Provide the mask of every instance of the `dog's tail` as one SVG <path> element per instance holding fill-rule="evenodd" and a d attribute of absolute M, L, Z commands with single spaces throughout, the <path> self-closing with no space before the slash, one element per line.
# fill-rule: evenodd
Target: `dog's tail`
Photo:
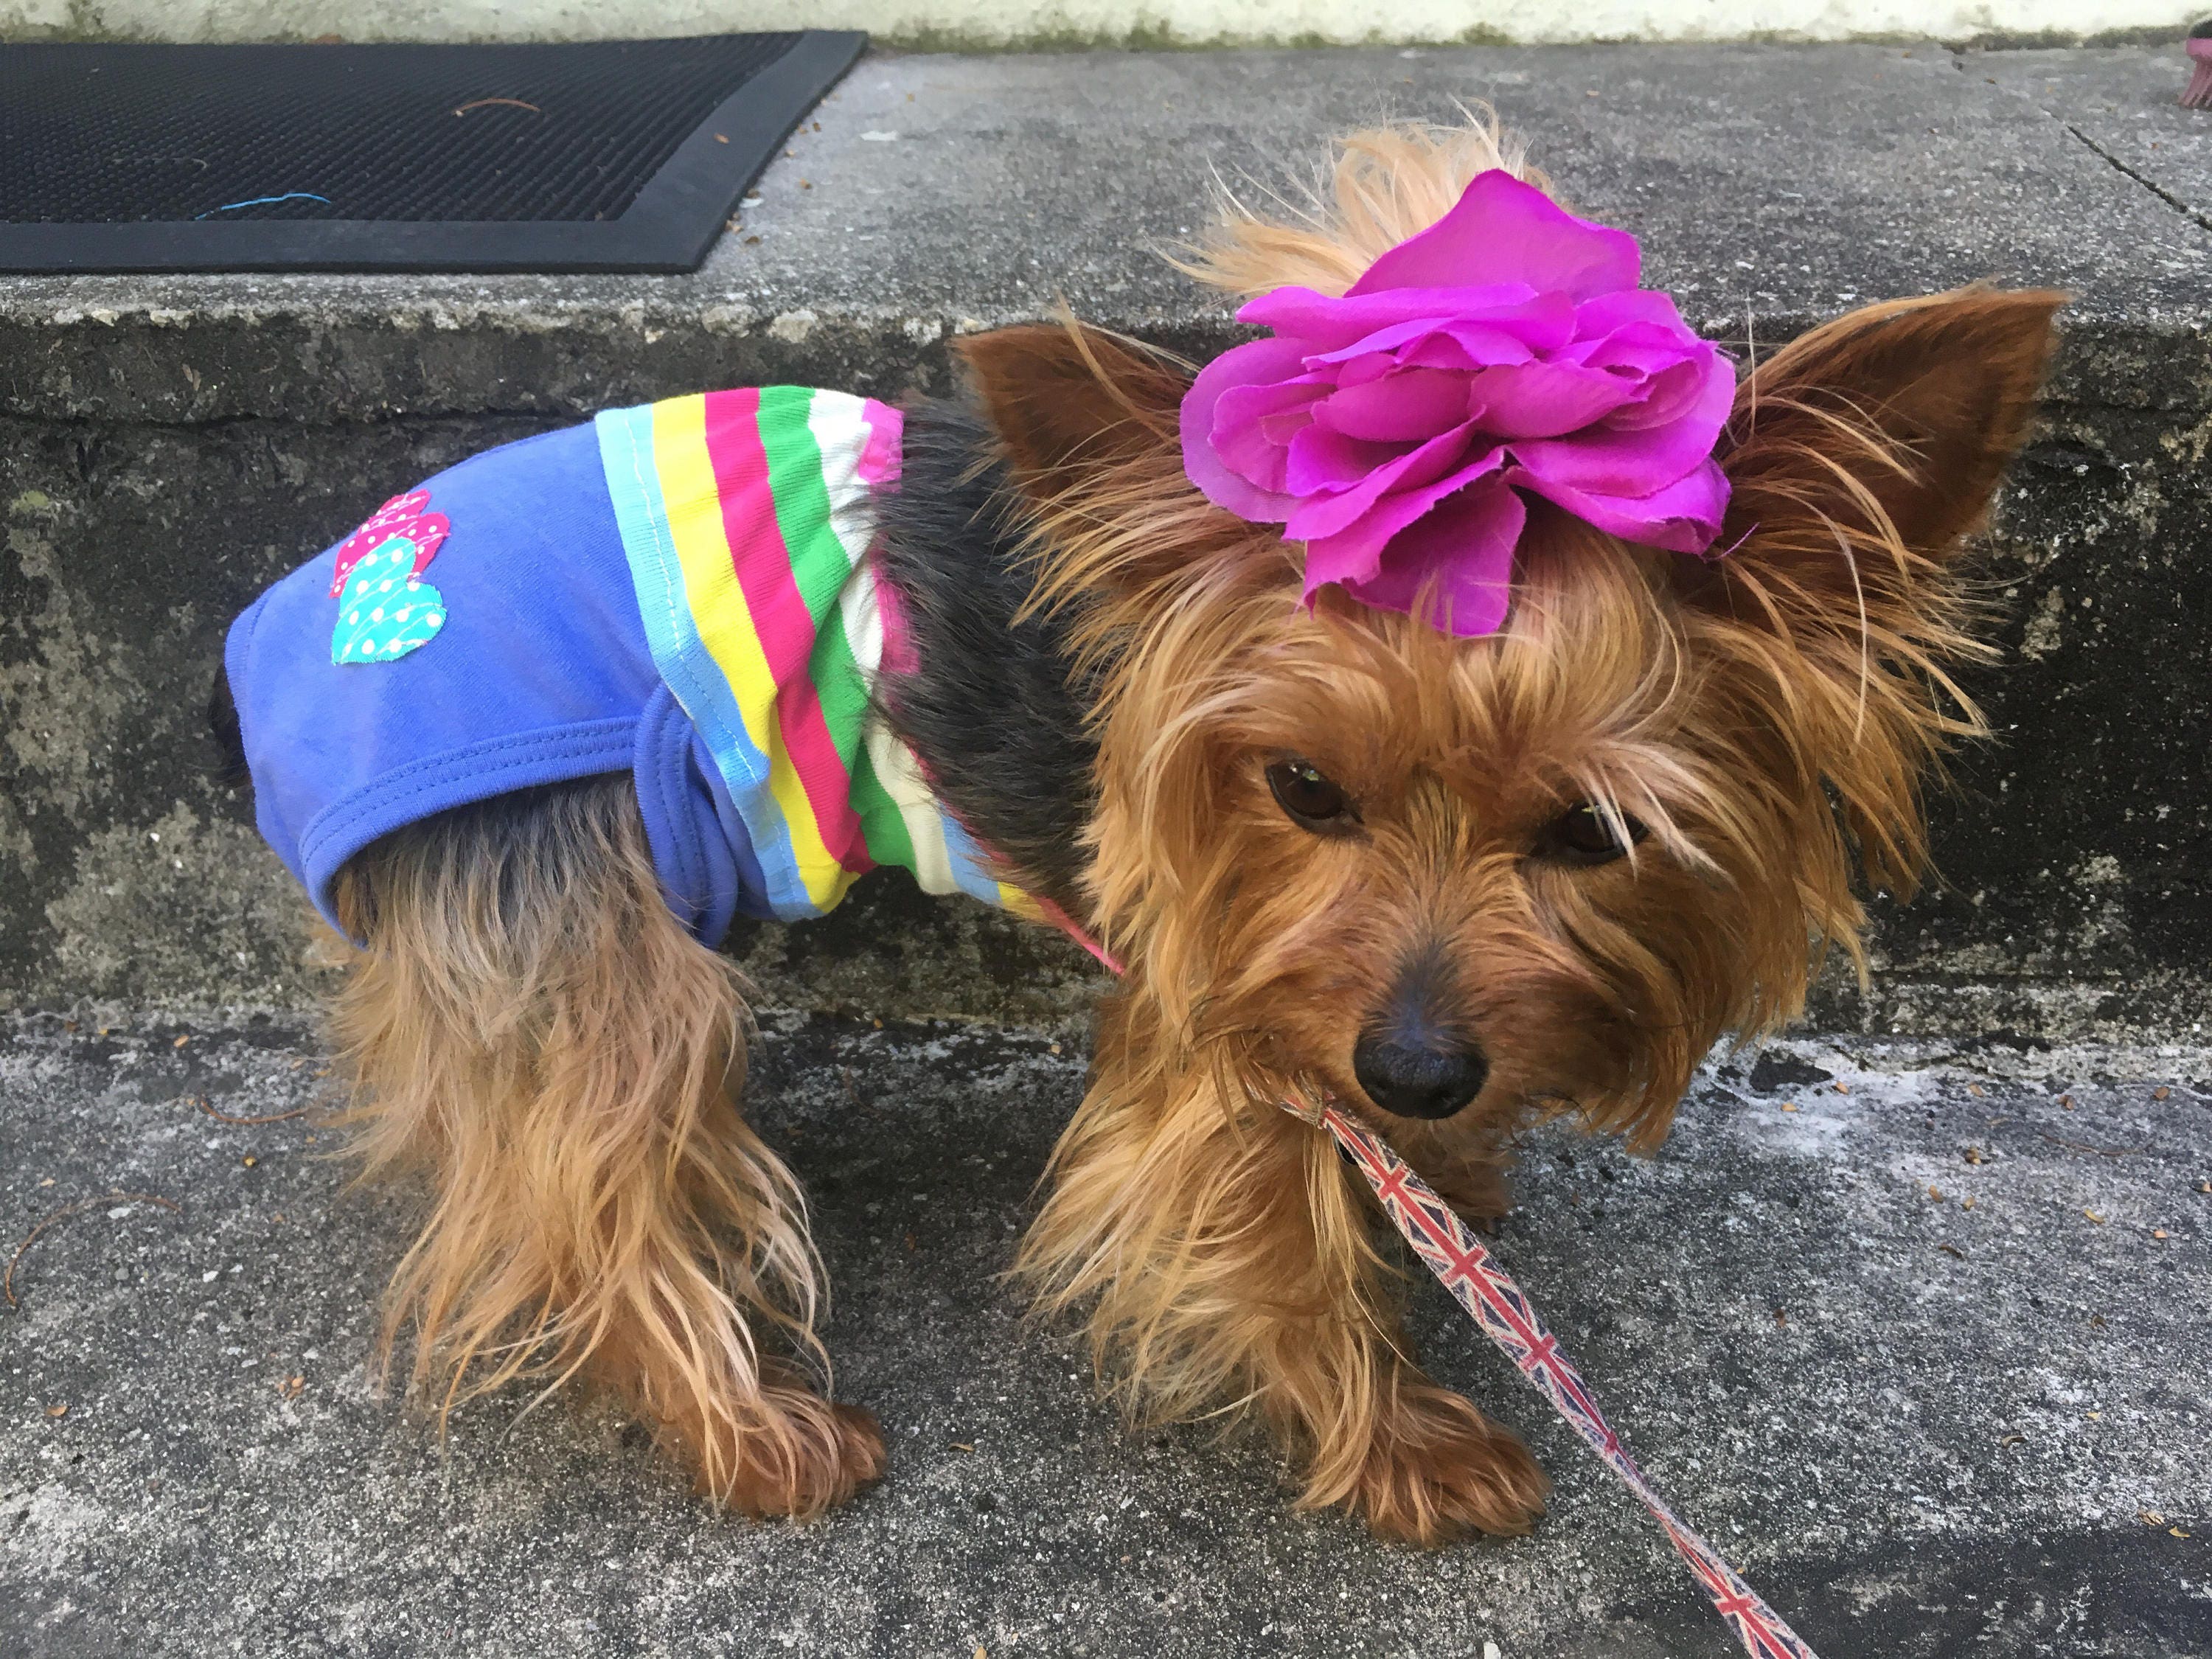
<path fill-rule="evenodd" d="M 249 786 L 251 779 L 243 739 L 240 714 L 225 667 L 218 664 L 210 690 L 208 708 L 210 730 L 218 753 L 217 778 L 225 787 L 235 789 Z"/>

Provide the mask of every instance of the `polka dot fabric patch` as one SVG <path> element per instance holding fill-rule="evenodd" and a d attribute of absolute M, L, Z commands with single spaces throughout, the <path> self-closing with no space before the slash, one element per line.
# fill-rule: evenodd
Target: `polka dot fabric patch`
<path fill-rule="evenodd" d="M 331 642 L 331 662 L 337 665 L 394 661 L 426 644 L 445 625 L 446 608 L 441 592 L 415 574 L 422 561 L 418 545 L 406 535 L 391 535 L 350 567 L 339 597 L 340 609 Z"/>
<path fill-rule="evenodd" d="M 412 574 L 419 575 L 434 555 L 451 528 L 445 516 L 428 511 L 431 496 L 427 489 L 416 489 L 389 499 L 337 548 L 330 595 L 339 598 L 352 569 L 371 551 L 379 550 L 393 535 L 405 536 L 415 548 Z"/>

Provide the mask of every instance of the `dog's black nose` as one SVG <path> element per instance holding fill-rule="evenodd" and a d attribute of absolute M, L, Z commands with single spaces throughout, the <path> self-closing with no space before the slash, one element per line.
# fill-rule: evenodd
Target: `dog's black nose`
<path fill-rule="evenodd" d="M 1473 1042 L 1431 1030 L 1409 1042 L 1408 1034 L 1378 1024 L 1364 1030 L 1355 1046 L 1352 1067 L 1360 1086 L 1379 1108 L 1400 1116 L 1435 1120 L 1449 1117 L 1464 1108 L 1482 1091 L 1489 1066 L 1482 1050 Z"/>

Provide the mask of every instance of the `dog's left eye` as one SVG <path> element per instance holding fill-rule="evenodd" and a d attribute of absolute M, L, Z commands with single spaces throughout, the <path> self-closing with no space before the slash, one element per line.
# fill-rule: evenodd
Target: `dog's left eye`
<path fill-rule="evenodd" d="M 1619 822 L 1626 838 L 1616 830 L 1615 823 L 1590 803 L 1580 803 L 1549 823 L 1540 842 L 1538 851 L 1561 861 L 1587 866 L 1612 862 L 1626 855 L 1632 846 L 1643 841 L 1649 831 L 1636 819 L 1624 816 Z"/>
<path fill-rule="evenodd" d="M 1303 828 L 1319 833 L 1337 833 L 1356 823 L 1357 815 L 1344 791 L 1307 761 L 1293 758 L 1275 763 L 1267 769 L 1267 778 L 1275 799 L 1286 815 Z"/>

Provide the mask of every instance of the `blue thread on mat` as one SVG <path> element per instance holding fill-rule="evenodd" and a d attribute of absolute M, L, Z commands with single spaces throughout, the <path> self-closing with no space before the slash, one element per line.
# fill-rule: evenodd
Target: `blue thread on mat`
<path fill-rule="evenodd" d="M 331 204 L 329 198 L 309 192 L 289 192 L 279 195 L 262 197 L 222 205 L 196 216 L 196 220 L 204 220 L 217 214 L 250 206 L 275 204 L 294 199 L 308 199 Z"/>

